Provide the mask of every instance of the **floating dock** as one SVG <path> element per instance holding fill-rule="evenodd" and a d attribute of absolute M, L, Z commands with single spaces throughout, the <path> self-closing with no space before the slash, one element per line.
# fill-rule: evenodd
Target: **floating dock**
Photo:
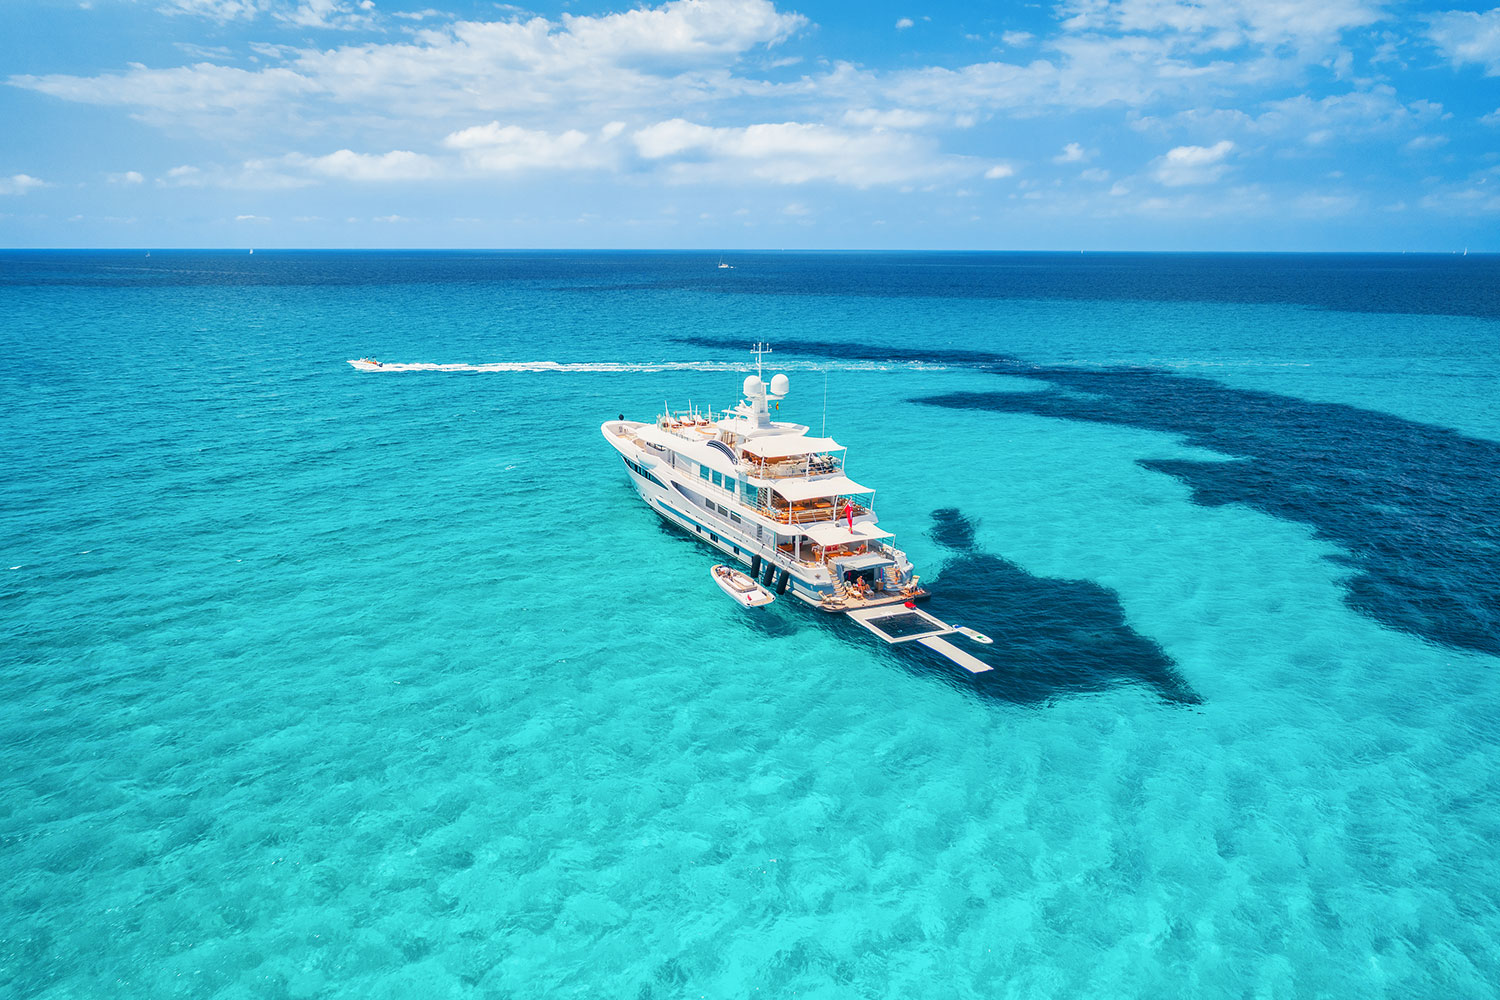
<path fill-rule="evenodd" d="M 847 616 L 887 643 L 894 644 L 916 641 L 974 674 L 990 671 L 994 668 L 946 641 L 942 636 L 959 633 L 957 628 L 920 609 L 903 605 L 890 605 L 847 611 Z"/>

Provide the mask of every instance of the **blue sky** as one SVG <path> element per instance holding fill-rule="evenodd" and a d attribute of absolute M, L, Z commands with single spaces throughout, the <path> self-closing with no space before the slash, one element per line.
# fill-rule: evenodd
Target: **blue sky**
<path fill-rule="evenodd" d="M 1500 9 L 1363 0 L 1066 0 L 1053 4 L 849 3 L 736 0 L 521 5 L 426 0 L 6 0 L 0 49 L 0 245 L 132 247 L 640 247 L 1346 250 L 1500 250 Z"/>

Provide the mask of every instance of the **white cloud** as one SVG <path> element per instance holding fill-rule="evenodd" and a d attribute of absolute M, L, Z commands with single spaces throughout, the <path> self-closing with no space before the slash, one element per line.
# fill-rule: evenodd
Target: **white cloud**
<path fill-rule="evenodd" d="M 46 186 L 46 182 L 39 179 L 23 173 L 19 173 L 6 177 L 0 177 L 0 195 L 22 195 L 33 189 Z"/>
<path fill-rule="evenodd" d="M 670 0 L 657 6 L 594 16 L 561 15 L 554 20 L 517 13 L 508 21 L 463 21 L 412 29 L 406 39 L 320 48 L 261 46 L 257 50 L 271 65 L 246 70 L 211 60 L 166 70 L 140 66 L 89 78 L 62 74 L 11 77 L 10 83 L 69 100 L 129 107 L 149 123 L 241 137 L 275 132 L 328 139 L 332 129 L 344 130 L 333 142 L 412 141 L 414 128 L 434 140 L 467 122 L 498 119 L 523 128 L 586 129 L 611 118 L 650 121 L 731 100 L 769 100 L 808 119 L 830 121 L 862 109 L 931 114 L 965 128 L 995 110 L 1021 115 L 1112 106 L 1140 108 L 1175 97 L 1227 93 L 1277 77 L 1290 80 L 1306 66 L 1332 57 L 1318 47 L 1331 45 L 1343 30 L 1368 24 L 1380 14 L 1377 0 L 1328 0 L 1308 9 L 1293 0 L 1226 0 L 1213 4 L 1150 0 L 1067 0 L 1065 31 L 1038 45 L 1042 57 L 1023 64 L 995 62 L 881 73 L 837 62 L 824 72 L 780 81 L 742 77 L 734 72 L 752 50 L 776 45 L 809 23 L 801 14 L 780 11 L 770 0 Z M 252 10 L 332 12 L 353 6 L 345 0 L 175 0 L 179 5 L 229 16 Z M 1229 38 L 1264 49 L 1225 58 L 1222 49 Z M 1010 31 L 1001 36 L 1011 45 L 1032 44 L 1029 33 Z"/>
<path fill-rule="evenodd" d="M 1421 208 L 1466 219 L 1481 214 L 1500 214 L 1500 190 L 1487 183 L 1489 177 L 1473 177 L 1466 183 L 1445 186 L 1424 196 L 1420 201 Z"/>
<path fill-rule="evenodd" d="M 843 124 L 864 128 L 917 129 L 931 126 L 945 120 L 944 116 L 930 112 L 905 109 L 879 110 L 869 109 L 852 109 L 844 112 L 842 119 Z"/>
<path fill-rule="evenodd" d="M 201 16 L 222 23 L 268 15 L 275 20 L 300 27 L 349 29 L 362 26 L 370 22 L 369 12 L 375 7 L 370 0 L 264 0 L 156 0 L 158 9 L 164 13 Z"/>
<path fill-rule="evenodd" d="M 347 3 L 340 0 L 302 0 L 293 9 L 275 12 L 276 18 L 301 27 L 328 28 L 351 28 L 358 27 L 368 22 L 367 12 L 374 6 L 369 2 Z"/>
<path fill-rule="evenodd" d="M 1322 0 L 1314 5 L 1296 0 L 1216 0 L 1210 4 L 1191 0 L 1065 0 L 1058 9 L 1066 28 L 1078 32 L 1169 33 L 1188 39 L 1199 50 L 1228 49 L 1249 43 L 1265 46 L 1306 49 L 1333 44 L 1345 30 L 1366 26 L 1380 19 L 1386 4 L 1383 0 Z"/>
<path fill-rule="evenodd" d="M 264 136 L 267 124 L 319 135 L 327 124 L 346 125 L 361 137 L 382 120 L 407 133 L 413 124 L 442 127 L 441 121 L 507 114 L 626 108 L 651 115 L 662 103 L 677 104 L 753 90 L 751 83 L 731 77 L 725 69 L 753 48 L 776 45 L 808 22 L 800 14 L 781 14 L 769 0 L 669 0 L 659 6 L 597 16 L 564 15 L 555 22 L 541 17 L 490 22 L 466 21 L 414 31 L 410 41 L 347 45 L 329 48 L 259 47 L 260 55 L 279 64 L 250 70 L 208 62 L 161 70 L 133 63 L 128 70 L 89 77 L 61 74 L 13 76 L 10 84 L 72 101 L 134 108 L 149 124 L 242 134 L 253 127 L 239 118 L 255 119 L 254 134 Z"/>
<path fill-rule="evenodd" d="M 741 53 L 757 45 L 775 45 L 808 23 L 801 14 L 780 14 L 769 0 L 670 0 L 660 6 L 595 17 L 563 15 L 565 34 L 555 37 L 560 54 L 570 61 L 582 54 L 617 65 L 632 58 L 674 58 L 686 64 L 725 55 Z"/>
<path fill-rule="evenodd" d="M 890 131 L 853 132 L 822 125 L 791 122 L 759 124 L 743 127 L 711 127 L 674 118 L 637 131 L 632 138 L 640 155 L 648 160 L 674 160 L 669 173 L 677 180 L 703 180 L 717 178 L 753 179 L 775 183 L 796 184 L 822 180 L 862 187 L 971 173 L 976 169 L 957 158 L 941 157 L 926 142 L 914 136 Z"/>
<path fill-rule="evenodd" d="M 1500 107 L 1495 111 L 1481 117 L 1480 121 L 1484 124 L 1493 126 L 1500 125 Z"/>
<path fill-rule="evenodd" d="M 1195 146 L 1182 146 L 1174 148 L 1153 162 L 1152 174 L 1159 183 L 1171 187 L 1207 184 L 1218 180 L 1228 168 L 1225 159 L 1235 147 L 1234 142 L 1223 140 L 1211 147 Z"/>
<path fill-rule="evenodd" d="M 1035 45 L 1038 57 L 1025 64 L 994 62 L 879 72 L 840 62 L 795 79 L 742 77 L 747 66 L 768 73 L 769 60 L 745 58 L 785 40 L 809 22 L 767 0 L 669 0 L 656 6 L 600 15 L 539 17 L 508 7 L 510 20 L 412 24 L 401 38 L 327 47 L 255 46 L 265 65 L 245 70 L 216 59 L 164 70 L 140 65 L 91 78 L 61 74 L 11 77 L 11 84 L 75 101 L 126 107 L 146 122 L 188 133 L 257 140 L 276 150 L 305 149 L 313 136 L 342 159 L 272 157 L 256 179 L 220 170 L 214 183 L 292 183 L 311 177 L 420 179 L 453 173 L 565 168 L 621 169 L 630 164 L 629 145 L 602 134 L 602 122 L 701 121 L 721 128 L 712 142 L 667 164 L 678 179 L 736 159 L 754 164 L 753 177 L 832 179 L 860 185 L 964 173 L 916 131 L 973 127 L 999 113 L 1019 117 L 1106 107 L 1141 109 L 1183 97 L 1210 99 L 1279 78 L 1289 80 L 1349 28 L 1369 24 L 1380 12 L 1376 0 L 1328 0 L 1307 11 L 1292 0 L 1231 0 L 1210 4 L 1155 0 L 1064 0 L 1064 32 L 1039 42 L 1026 32 L 1004 32 L 1007 45 Z M 256 14 L 288 18 L 305 9 L 326 23 L 336 12 L 362 9 L 349 0 L 171 0 L 178 8 L 225 19 Z M 823 168 L 800 152 L 731 153 L 732 137 L 772 128 L 808 130 L 836 147 L 835 161 Z M 740 122 L 764 120 L 766 105 L 795 122 L 734 127 Z M 1083 163 L 1095 152 L 1069 146 L 1058 161 Z M 877 149 L 894 160 L 878 165 L 857 148 Z M 1262 49 L 1224 56 L 1229 41 Z M 398 147 L 398 152 L 371 154 L 352 151 Z"/>
<path fill-rule="evenodd" d="M 1417 100 L 1407 104 L 1401 104 L 1392 88 L 1382 87 L 1314 100 L 1305 95 L 1271 103 L 1267 112 L 1257 123 L 1258 131 L 1270 133 L 1282 127 L 1305 134 L 1321 129 L 1337 132 L 1342 135 L 1367 134 L 1416 127 L 1446 117 L 1441 105 L 1425 100 Z"/>
<path fill-rule="evenodd" d="M 501 126 L 498 121 L 454 132 L 445 138 L 444 145 L 458 151 L 468 169 L 488 173 L 505 173 L 535 169 L 583 169 L 612 167 L 619 163 L 621 155 L 620 145 L 614 141 L 626 130 L 623 122 L 611 122 L 591 135 L 573 128 L 556 134 L 509 125 Z"/>
<path fill-rule="evenodd" d="M 221 22 L 251 18 L 262 12 L 266 6 L 265 0 L 159 0 L 158 9 L 167 14 L 186 14 L 206 17 Z"/>
<path fill-rule="evenodd" d="M 257 190 L 283 190 L 309 186 L 317 181 L 304 176 L 295 176 L 284 172 L 287 166 L 298 166 L 302 158 L 293 154 L 273 160 L 249 160 L 234 168 L 227 168 L 217 165 L 201 168 L 194 165 L 182 165 L 171 169 L 155 181 L 159 187 L 213 188 Z"/>
<path fill-rule="evenodd" d="M 1500 76 L 1500 7 L 1484 13 L 1465 11 L 1450 11 L 1437 14 L 1430 18 L 1428 36 L 1441 54 L 1457 66 L 1473 63 L 1483 65 L 1486 76 Z"/>
<path fill-rule="evenodd" d="M 1054 164 L 1080 163 L 1086 161 L 1094 155 L 1093 151 L 1085 150 L 1082 145 L 1076 142 L 1067 143 L 1061 153 L 1051 159 Z"/>
<path fill-rule="evenodd" d="M 268 223 L 271 221 L 268 217 L 252 214 L 241 214 L 236 216 L 234 221 L 239 222 Z"/>
<path fill-rule="evenodd" d="M 134 63 L 128 72 L 91 77 L 61 75 L 10 77 L 10 84 L 70 101 L 137 108 L 139 117 L 151 124 L 166 125 L 183 122 L 211 131 L 244 116 L 254 120 L 254 129 L 262 132 L 301 98 L 314 95 L 321 89 L 318 84 L 284 67 L 252 71 L 204 62 L 184 67 L 156 71 Z"/>
<path fill-rule="evenodd" d="M 132 170 L 119 173 L 111 173 L 106 175 L 107 182 L 112 184 L 133 185 L 138 185 L 144 183 L 144 178 L 142 174 L 136 171 Z"/>
<path fill-rule="evenodd" d="M 1444 145 L 1449 141 L 1447 135 L 1423 134 L 1415 137 L 1404 144 L 1403 148 L 1408 151 L 1415 152 L 1438 148 Z"/>
<path fill-rule="evenodd" d="M 172 55 L 193 64 L 156 69 L 133 63 L 96 77 L 61 74 L 11 77 L 10 84 L 69 100 L 115 106 L 183 137 L 233 140 L 156 180 L 160 185 L 266 189 L 338 182 L 446 182 L 527 172 L 612 171 L 644 191 L 655 181 L 904 186 L 916 192 L 944 179 L 1015 177 L 1019 166 L 997 160 L 1025 143 L 1038 161 L 1078 167 L 1054 172 L 1060 188 L 973 184 L 978 197 L 1057 202 L 1070 194 L 1106 203 L 1105 190 L 1138 204 L 1199 204 L 1220 192 L 1195 190 L 1287 155 L 1323 158 L 1347 152 L 1349 137 L 1382 133 L 1386 148 L 1428 149 L 1450 130 L 1455 157 L 1432 157 L 1433 170 L 1457 156 L 1472 120 L 1442 129 L 1443 108 L 1351 75 L 1348 51 L 1366 68 L 1380 36 L 1362 30 L 1381 18 L 1389 0 L 1129 0 L 1057 0 L 1055 27 L 1001 33 L 1009 59 L 879 71 L 846 62 L 813 62 L 787 73 L 770 50 L 809 23 L 783 0 L 644 0 L 650 5 L 614 13 L 538 15 L 497 4 L 500 20 L 457 20 L 435 11 L 411 12 L 365 35 L 340 38 L 300 28 L 334 27 L 375 15 L 366 0 L 142 0 L 145 4 L 221 21 L 257 19 L 282 29 L 263 44 Z M 1138 169 L 1088 145 L 1088 132 L 1050 119 L 1098 108 L 1154 134 L 1150 149 L 1168 151 L 1112 189 L 1112 180 Z M 1451 61 L 1500 72 L 1487 28 L 1500 20 L 1500 9 L 1483 15 L 1456 11 L 1421 19 L 1432 43 Z M 960 128 L 987 127 L 983 158 L 950 155 Z M 1330 73 L 1343 74 L 1351 93 L 1327 96 Z M 116 185 L 142 183 L 134 171 L 105 177 Z M 1421 37 L 1412 37 L 1404 53 L 1428 52 Z M 1006 121 L 1046 116 L 1044 128 Z M 915 28 L 916 15 L 895 21 L 898 32 Z M 1410 172 L 1416 160 L 1390 157 Z M 1482 121 L 1500 125 L 1500 109 Z M 1071 133 L 1083 141 L 1054 144 Z"/>
<path fill-rule="evenodd" d="M 429 156 L 405 150 L 398 150 L 380 154 L 360 154 L 345 148 L 317 158 L 291 154 L 282 160 L 289 167 L 299 168 L 323 177 L 366 182 L 419 180 L 439 176 L 443 171 L 441 164 Z"/>
<path fill-rule="evenodd" d="M 899 106 L 964 110 L 1003 110 L 1019 115 L 1039 115 L 1057 110 L 1083 110 L 1113 106 L 1142 108 L 1167 99 L 1208 92 L 1235 90 L 1250 72 L 1245 63 L 1221 59 L 1200 60 L 1192 51 L 1183 51 L 1176 40 L 1136 35 L 1116 37 L 1091 34 L 1059 36 L 1049 43 L 1050 58 L 1036 59 L 1026 65 L 996 61 L 951 68 L 932 66 L 879 76 L 864 74 L 862 80 L 852 72 L 831 76 L 825 86 L 832 91 L 861 82 L 864 90 L 879 93 L 885 102 Z"/>
<path fill-rule="evenodd" d="M 1163 120 L 1145 116 L 1132 123 L 1138 130 L 1164 133 L 1183 132 L 1199 135 L 1241 134 L 1246 136 L 1287 138 L 1314 146 L 1326 145 L 1337 139 L 1349 139 L 1417 129 L 1449 117 L 1440 104 L 1424 100 L 1401 103 L 1392 87 L 1383 86 L 1315 99 L 1305 95 L 1269 102 L 1258 116 L 1232 109 L 1196 109 L 1179 113 Z"/>

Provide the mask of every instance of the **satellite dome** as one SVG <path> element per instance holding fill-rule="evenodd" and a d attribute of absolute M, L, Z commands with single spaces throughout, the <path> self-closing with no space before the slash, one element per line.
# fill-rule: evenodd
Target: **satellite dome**
<path fill-rule="evenodd" d="M 788 393 L 789 387 L 789 382 L 788 377 L 784 374 L 778 374 L 772 377 L 770 384 L 770 391 L 773 395 L 784 396 Z"/>
<path fill-rule="evenodd" d="M 755 397 L 764 393 L 765 389 L 765 384 L 757 375 L 750 375 L 745 380 L 743 386 L 744 392 L 747 397 Z"/>

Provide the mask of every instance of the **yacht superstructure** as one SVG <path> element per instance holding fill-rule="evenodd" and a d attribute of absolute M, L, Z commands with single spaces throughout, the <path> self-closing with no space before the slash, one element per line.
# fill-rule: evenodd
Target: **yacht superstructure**
<path fill-rule="evenodd" d="M 789 379 L 781 373 L 766 382 L 763 375 L 764 346 L 757 344 L 757 373 L 744 379 L 744 400 L 723 413 L 664 412 L 653 423 L 620 419 L 603 423 L 603 436 L 622 457 L 632 485 L 651 509 L 731 557 L 766 587 L 830 611 L 854 611 L 926 598 L 907 555 L 891 543 L 892 534 L 879 527 L 873 509 L 873 490 L 846 476 L 844 466 L 845 448 L 832 438 L 810 435 L 808 426 L 772 420 L 769 405 L 787 396 Z"/>

